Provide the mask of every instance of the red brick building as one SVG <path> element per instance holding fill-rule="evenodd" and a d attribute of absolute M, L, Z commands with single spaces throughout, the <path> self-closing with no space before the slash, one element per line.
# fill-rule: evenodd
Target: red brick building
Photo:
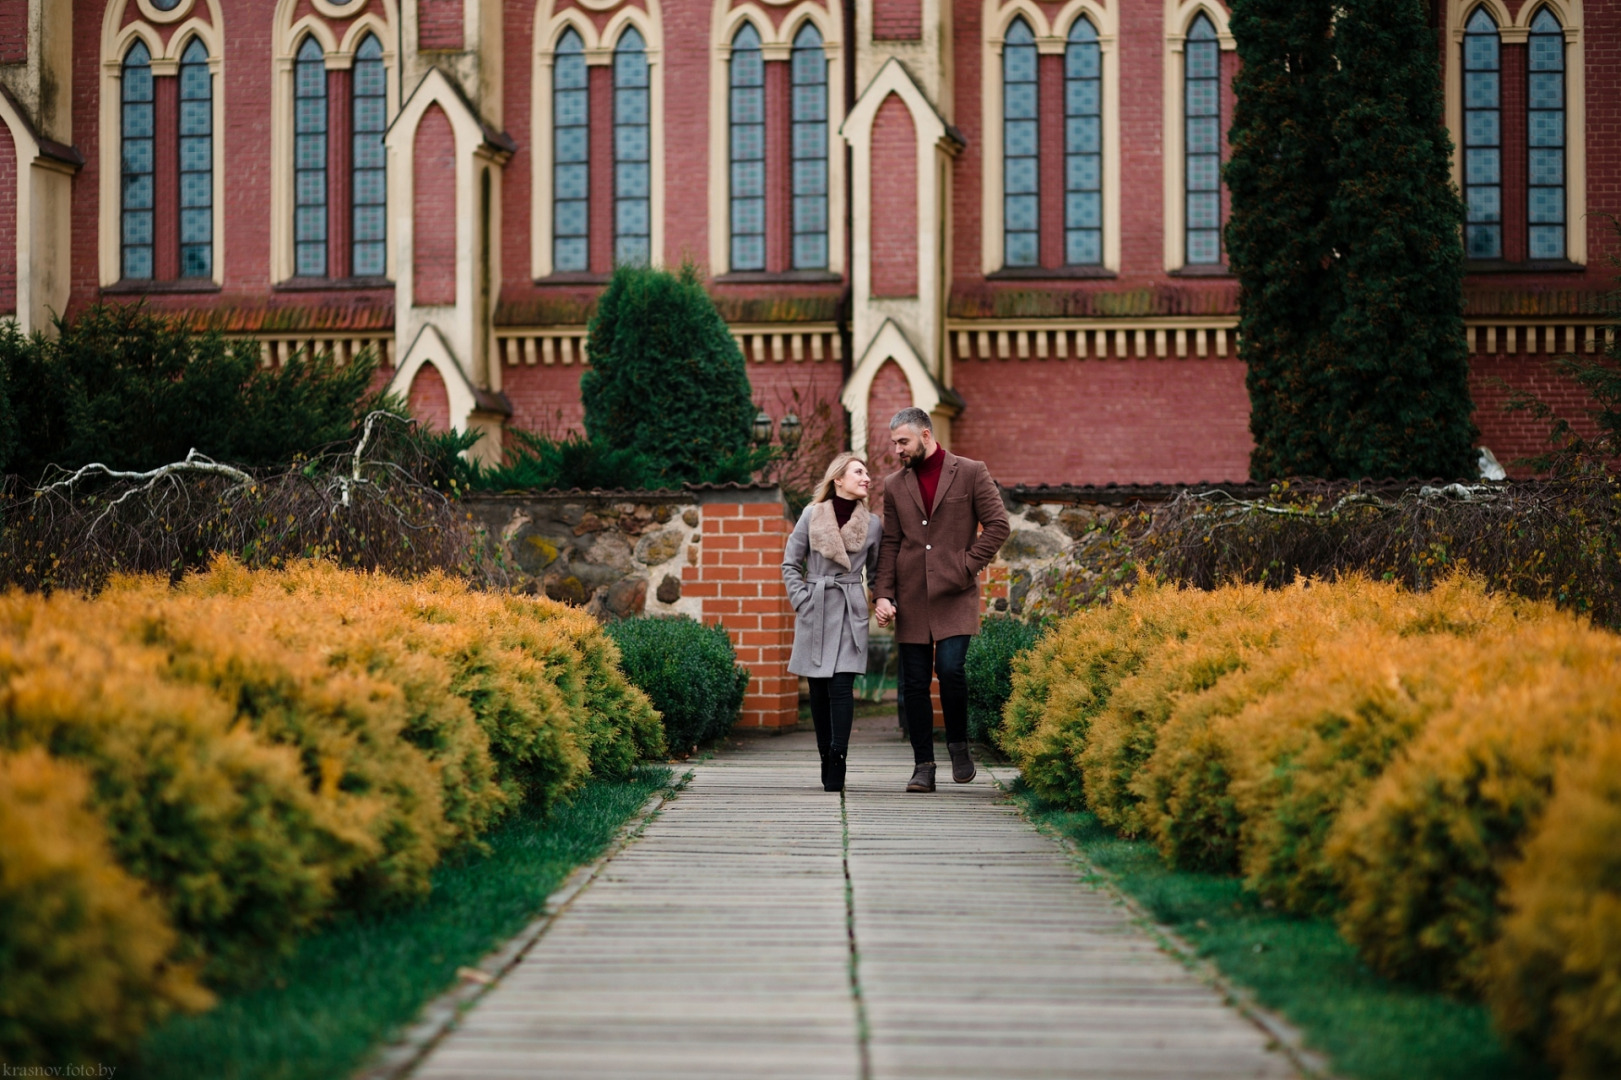
<path fill-rule="evenodd" d="M 137 299 L 264 342 L 267 364 L 299 348 L 380 349 L 391 384 L 442 425 L 560 430 L 577 425 L 586 318 L 615 259 L 700 263 L 743 349 L 761 406 L 778 416 L 818 399 L 842 404 L 859 448 L 900 404 L 930 409 L 952 448 L 987 460 L 1003 483 L 1166 482 L 1243 477 L 1249 452 L 1248 405 L 1234 338 L 1236 291 L 1219 242 L 1228 204 L 1218 179 L 1237 57 L 1220 0 L 5 0 L 0 5 L 0 309 L 28 330 L 95 301 Z M 1535 448 L 1538 432 L 1501 416 L 1492 377 L 1568 395 L 1545 374 L 1551 355 L 1595 347 L 1615 242 L 1602 213 L 1621 211 L 1621 0 L 1430 0 L 1460 183 L 1470 207 L 1466 309 L 1482 441 L 1505 461 Z"/>

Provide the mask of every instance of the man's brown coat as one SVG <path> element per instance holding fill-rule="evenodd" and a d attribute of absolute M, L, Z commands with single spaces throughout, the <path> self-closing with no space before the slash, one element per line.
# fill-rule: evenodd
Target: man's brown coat
<path fill-rule="evenodd" d="M 998 490 L 983 463 L 939 450 L 945 454 L 933 507 L 926 510 L 914 470 L 904 467 L 884 479 L 883 533 L 875 577 L 874 597 L 889 599 L 896 607 L 896 641 L 923 644 L 953 636 L 978 634 L 980 599 L 977 576 L 992 559 L 1010 534 L 1007 515 Z"/>

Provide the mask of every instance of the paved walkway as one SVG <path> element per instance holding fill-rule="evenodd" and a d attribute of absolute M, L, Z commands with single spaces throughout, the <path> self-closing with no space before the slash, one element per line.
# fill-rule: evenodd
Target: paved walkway
<path fill-rule="evenodd" d="M 889 720 L 859 721 L 845 799 L 819 791 L 813 739 L 807 732 L 756 741 L 696 768 L 693 781 L 574 901 L 519 964 L 475 1006 L 412 1075 L 418 1080 L 514 1077 L 694 1080 L 805 1078 L 1194 1078 L 1291 1077 L 1294 1070 L 1262 1033 L 1153 942 L 1107 894 L 1081 884 L 1076 866 L 1055 843 L 1033 831 L 999 795 L 985 768 L 971 786 L 945 782 L 934 796 L 903 794 L 912 758 Z"/>

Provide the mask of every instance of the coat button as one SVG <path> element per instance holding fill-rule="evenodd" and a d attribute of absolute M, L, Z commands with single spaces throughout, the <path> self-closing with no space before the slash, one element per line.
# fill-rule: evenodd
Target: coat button
<path fill-rule="evenodd" d="M 932 545 L 926 545 L 926 550 L 932 550 Z"/>
<path fill-rule="evenodd" d="M 927 526 L 928 522 L 926 519 L 922 521 L 922 525 Z"/>

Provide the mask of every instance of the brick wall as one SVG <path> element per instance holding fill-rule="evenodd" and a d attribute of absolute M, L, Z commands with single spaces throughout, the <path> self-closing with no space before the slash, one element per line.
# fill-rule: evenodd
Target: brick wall
<path fill-rule="evenodd" d="M 580 380 L 585 368 L 579 365 L 546 364 L 510 366 L 503 369 L 502 388 L 513 408 L 510 426 L 559 438 L 571 432 L 584 432 L 583 407 L 580 397 Z"/>
<path fill-rule="evenodd" d="M 724 625 L 736 648 L 739 660 L 752 674 L 739 724 L 741 728 L 776 729 L 798 724 L 798 679 L 786 671 L 793 640 L 793 612 L 781 579 L 782 556 L 791 527 L 779 495 L 767 501 L 733 503 L 707 500 L 703 508 L 699 562 L 683 570 L 683 594 L 702 599 L 704 623 Z"/>
<path fill-rule="evenodd" d="M 899 462 L 891 448 L 889 422 L 897 412 L 913 405 L 909 383 L 897 363 L 892 360 L 885 363 L 875 376 L 869 392 L 867 445 L 869 472 L 874 477 L 870 498 L 874 505 L 882 506 L 882 481 L 885 476 L 899 468 Z"/>
<path fill-rule="evenodd" d="M 456 170 L 454 134 L 447 116 L 436 103 L 423 116 L 416 131 L 413 146 L 414 177 L 413 228 L 413 301 L 419 305 L 455 304 L 456 300 Z"/>
<path fill-rule="evenodd" d="M 917 155 L 915 129 L 909 110 L 898 96 L 891 93 L 879 107 L 873 126 L 871 158 L 871 293 L 879 297 L 906 297 L 918 295 L 917 265 Z"/>
<path fill-rule="evenodd" d="M 3 0 L 0 4 L 0 63 L 24 63 L 27 59 L 27 30 L 28 0 Z"/>
<path fill-rule="evenodd" d="M 444 380 L 437 367 L 431 364 L 423 364 L 414 377 L 409 391 L 408 406 L 411 414 L 425 425 L 441 432 L 448 431 L 451 425 L 449 396 Z"/>
<path fill-rule="evenodd" d="M 420 47 L 425 50 L 460 50 L 464 48 L 464 9 L 463 0 L 418 0 L 418 30 Z"/>
<path fill-rule="evenodd" d="M 16 311 L 18 219 L 18 172 L 14 141 L 9 129 L 4 123 L 0 123 L 0 314 L 12 313 Z"/>
<path fill-rule="evenodd" d="M 954 452 L 986 461 L 994 478 L 1005 485 L 1028 483 L 1106 484 L 1112 482 L 1172 483 L 1245 479 L 1252 442 L 1248 429 L 1249 407 L 1244 366 L 1236 360 L 1051 360 L 961 361 L 954 368 L 954 383 L 969 405 L 952 425 Z"/>
<path fill-rule="evenodd" d="M 873 0 L 873 39 L 878 40 L 916 40 L 922 37 L 922 0 Z"/>
<path fill-rule="evenodd" d="M 1557 414 L 1570 422 L 1577 431 L 1591 438 L 1598 431 L 1587 411 L 1593 407 L 1590 398 L 1581 387 L 1552 368 L 1552 357 L 1506 356 L 1482 357 L 1472 357 L 1470 371 L 1470 391 L 1475 407 L 1474 421 L 1480 430 L 1478 444 L 1488 448 L 1513 477 L 1529 475 L 1529 470 L 1511 465 L 1514 460 L 1546 452 L 1549 421 L 1536 419 L 1527 412 L 1504 413 L 1503 408 L 1511 392 L 1498 384 L 1499 380 L 1509 388 L 1530 392 L 1554 408 Z"/>

